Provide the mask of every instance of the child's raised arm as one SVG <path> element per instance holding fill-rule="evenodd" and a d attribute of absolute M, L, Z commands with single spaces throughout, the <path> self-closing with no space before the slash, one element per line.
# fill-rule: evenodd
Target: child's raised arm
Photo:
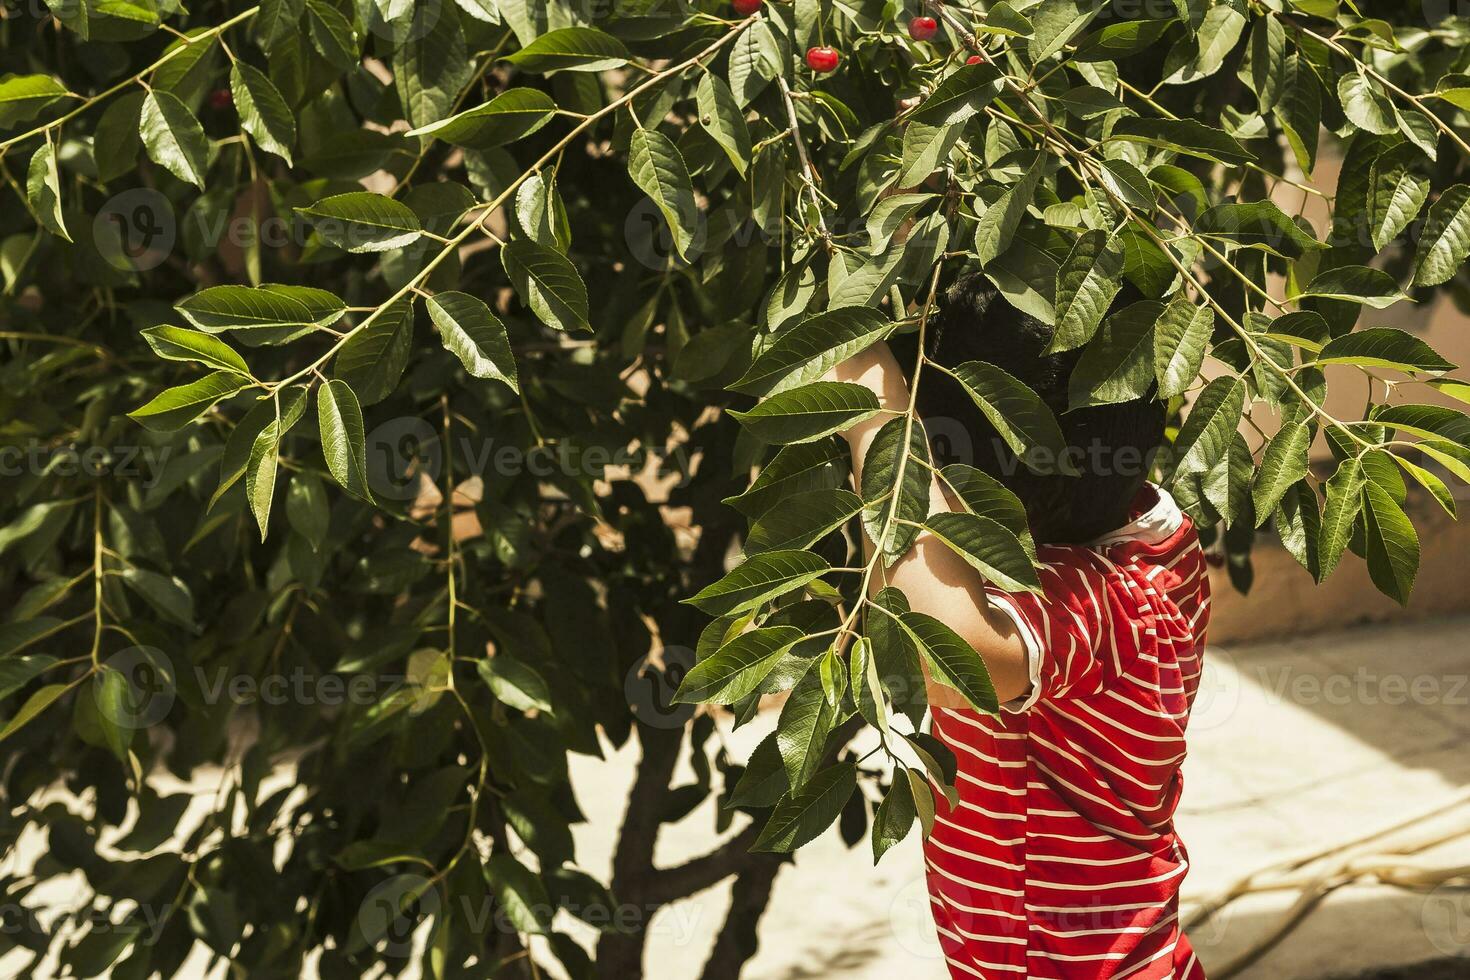
<path fill-rule="evenodd" d="M 987 668 L 1001 704 L 1027 694 L 1031 684 L 1026 646 L 1014 622 L 1002 610 L 991 608 L 985 597 L 984 582 L 976 571 L 931 533 L 922 532 L 909 552 L 884 571 L 880 568 L 871 581 L 874 592 L 889 584 L 904 592 L 912 609 L 939 618 L 977 651 Z M 833 368 L 824 379 L 858 384 L 873 390 L 884 410 L 907 411 L 911 394 L 904 374 L 886 343 L 880 343 Z M 843 434 L 850 445 L 855 482 L 861 486 L 861 466 L 875 437 L 890 416 L 882 414 L 854 426 Z M 932 706 L 957 708 L 966 706 L 962 696 L 928 678 L 928 697 Z M 930 513 L 957 511 L 936 477 L 930 477 Z M 874 543 L 867 541 L 870 553 Z"/>

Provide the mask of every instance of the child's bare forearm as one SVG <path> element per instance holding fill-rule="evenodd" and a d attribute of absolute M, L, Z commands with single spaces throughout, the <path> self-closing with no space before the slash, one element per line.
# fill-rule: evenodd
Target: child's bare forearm
<path fill-rule="evenodd" d="M 975 649 L 986 665 L 1001 702 L 1024 695 L 1030 686 L 1025 647 L 1010 618 L 991 609 L 986 601 L 983 581 L 972 567 L 931 534 L 923 533 L 905 556 L 873 576 L 873 591 L 890 584 L 904 592 L 912 609 L 941 618 Z M 855 481 L 860 487 L 863 461 L 879 430 L 892 416 L 889 411 L 907 411 L 911 394 L 904 374 L 886 343 L 880 343 L 834 367 L 824 379 L 859 384 L 873 390 L 885 412 L 849 429 L 843 435 L 850 447 Z M 958 509 L 944 492 L 937 478 L 930 476 L 930 512 L 948 512 Z M 956 692 L 930 683 L 930 703 L 943 707 L 959 707 L 964 703 Z"/>

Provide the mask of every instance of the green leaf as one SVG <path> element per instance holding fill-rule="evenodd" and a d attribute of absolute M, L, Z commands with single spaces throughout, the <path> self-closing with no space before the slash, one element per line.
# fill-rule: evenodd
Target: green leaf
<path fill-rule="evenodd" d="M 782 708 L 776 728 L 776 740 L 786 774 L 790 791 L 800 791 L 822 763 L 828 738 L 837 720 L 837 710 L 825 694 L 822 679 L 817 671 L 809 671 L 791 692 Z"/>
<path fill-rule="evenodd" d="M 1338 300 L 1366 305 L 1375 309 L 1385 309 L 1405 298 L 1393 277 L 1384 271 L 1364 266 L 1340 266 L 1320 273 L 1311 282 L 1306 290 L 1294 299 L 1312 298 Z"/>
<path fill-rule="evenodd" d="M 43 228 L 68 242 L 73 241 L 65 226 L 62 208 L 60 182 L 53 145 L 48 141 L 37 148 L 28 165 L 26 188 L 27 202 Z"/>
<path fill-rule="evenodd" d="M 55 657 L 42 655 L 8 656 L 0 660 L 0 699 L 7 698 L 24 687 L 58 662 Z"/>
<path fill-rule="evenodd" d="M 152 432 L 173 432 L 189 424 L 218 402 L 252 386 L 252 382 L 247 378 L 229 371 L 217 371 L 184 385 L 167 389 L 142 406 L 127 414 Z"/>
<path fill-rule="evenodd" d="M 752 141 L 745 115 L 729 86 L 723 79 L 711 72 L 706 72 L 701 75 L 697 90 L 697 108 L 700 124 L 721 147 L 741 177 L 746 174 L 752 155 Z"/>
<path fill-rule="evenodd" d="M 1355 457 L 1343 461 L 1326 486 L 1326 505 L 1322 515 L 1319 534 L 1317 580 L 1324 582 L 1337 567 L 1352 535 L 1352 530 L 1363 505 L 1363 493 L 1366 477 L 1361 461 Z"/>
<path fill-rule="evenodd" d="M 1441 77 L 1437 84 L 1433 95 L 1450 103 L 1463 110 L 1470 111 L 1470 75 L 1451 73 Z"/>
<path fill-rule="evenodd" d="M 999 367 L 981 361 L 970 361 L 946 372 L 955 378 L 1015 454 L 1034 472 L 1042 474 L 1055 473 L 1075 475 L 1076 469 L 1069 459 L 1065 439 L 1052 411 L 1033 391 Z"/>
<path fill-rule="evenodd" d="M 776 741 L 776 733 L 772 732 L 758 744 L 751 754 L 744 771 L 732 791 L 725 805 L 729 807 L 746 807 L 761 808 L 774 806 L 786 792 L 788 787 L 784 766 Z"/>
<path fill-rule="evenodd" d="M 230 84 L 233 99 L 242 127 L 261 148 L 282 158 L 289 166 L 292 162 L 291 149 L 296 139 L 295 117 L 288 103 L 267 75 L 247 63 L 237 60 L 231 66 Z"/>
<path fill-rule="evenodd" d="M 1246 394 L 1245 383 L 1238 378 L 1227 376 L 1212 380 L 1203 390 L 1191 408 L 1175 442 L 1178 472 L 1186 474 L 1210 472 L 1225 458 L 1244 413 Z"/>
<path fill-rule="evenodd" d="M 966 122 L 982 112 L 994 99 L 1001 89 L 1001 73 L 989 63 L 979 63 L 972 65 L 964 65 L 945 77 L 922 102 L 912 116 L 913 120 L 927 126 L 949 126 Z"/>
<path fill-rule="evenodd" d="M 143 100 L 140 121 L 141 138 L 149 158 L 181 180 L 202 188 L 208 166 L 209 142 L 199 122 L 187 106 L 174 95 L 166 91 L 150 88 Z"/>
<path fill-rule="evenodd" d="M 129 567 L 118 573 L 119 578 L 158 612 L 169 620 L 190 629 L 194 629 L 194 600 L 187 586 L 177 577 L 136 567 Z"/>
<path fill-rule="evenodd" d="M 802 587 L 822 576 L 830 567 L 824 559 L 808 551 L 769 551 L 752 556 L 741 565 L 684 602 L 711 616 L 737 616 L 757 609 L 765 603 Z"/>
<path fill-rule="evenodd" d="M 1364 483 L 1362 508 L 1367 561 L 1370 577 L 1379 590 L 1402 605 L 1408 606 L 1420 565 L 1421 549 L 1419 537 L 1412 523 L 1397 501 L 1374 480 Z"/>
<path fill-rule="evenodd" d="M 781 50 L 765 18 L 755 21 L 732 43 L 729 63 L 729 84 L 741 108 L 750 104 L 782 70 L 782 57 Z"/>
<path fill-rule="evenodd" d="M 1027 46 L 1031 60 L 1038 63 L 1061 51 L 1074 38 L 1097 16 L 1101 6 L 1091 0 L 1043 0 L 1040 4 L 1027 13 L 1034 30 Z"/>
<path fill-rule="evenodd" d="M 263 428 L 252 444 L 244 475 L 247 500 L 261 533 L 261 541 L 266 540 L 278 468 L 280 442 L 286 433 L 283 428 L 283 420 L 279 415 Z"/>
<path fill-rule="evenodd" d="M 406 40 L 394 52 L 394 77 L 405 116 L 411 127 L 420 127 L 443 119 L 452 112 L 461 93 L 469 84 L 474 73 L 475 58 L 468 52 L 461 18 L 445 10 L 432 17 L 426 28 L 416 21 Z"/>
<path fill-rule="evenodd" d="M 1288 258 L 1299 258 L 1309 251 L 1322 249 L 1326 247 L 1304 231 L 1294 220 L 1269 201 L 1256 201 L 1243 204 L 1223 204 L 1215 206 L 1200 216 L 1195 225 L 1195 231 L 1199 234 L 1222 239 L 1244 247 L 1257 248 Z"/>
<path fill-rule="evenodd" d="M 965 130 L 966 123 L 931 125 L 917 121 L 911 121 L 904 131 L 900 172 L 898 183 L 903 186 L 916 186 L 922 183 L 949 159 Z"/>
<path fill-rule="evenodd" d="M 208 504 L 212 509 L 226 491 L 243 478 L 257 437 L 277 418 L 277 404 L 283 430 L 289 430 L 304 414 L 308 398 L 306 387 L 292 386 L 281 390 L 277 398 L 259 401 L 235 426 L 228 437 L 221 460 L 219 485 Z"/>
<path fill-rule="evenodd" d="M 794 495 L 813 490 L 835 488 L 844 484 L 847 473 L 847 453 L 832 438 L 784 447 L 762 470 L 749 489 L 737 496 L 722 501 L 748 517 L 757 518 Z"/>
<path fill-rule="evenodd" d="M 105 746 L 119 761 L 127 762 L 129 747 L 135 732 L 133 726 L 123 723 L 131 719 L 133 692 L 129 681 L 125 675 L 116 669 L 105 664 L 99 668 L 92 681 L 92 688 L 89 694 L 94 700 L 96 711 L 94 716 Z M 79 698 L 90 696 L 82 693 Z"/>
<path fill-rule="evenodd" d="M 0 624 L 0 665 L 8 662 L 12 664 L 37 658 L 13 656 L 21 651 L 53 635 L 66 627 L 65 621 L 52 617 L 41 617 Z M 0 698 L 6 697 L 17 688 L 6 689 L 5 668 L 0 666 Z"/>
<path fill-rule="evenodd" d="M 142 335 L 156 354 L 163 359 L 184 362 L 197 362 L 218 370 L 249 376 L 250 372 L 247 364 L 239 354 L 218 338 L 205 333 L 174 326 L 159 326 L 143 330 Z"/>
<path fill-rule="evenodd" d="M 542 35 L 518 51 L 504 58 L 525 72 L 532 74 L 547 74 L 557 71 L 598 72 L 621 67 L 629 61 L 629 51 L 617 38 L 597 29 L 585 27 L 566 27 Z"/>
<path fill-rule="evenodd" d="M 1175 21 L 1168 19 L 1130 19 L 1109 24 L 1090 34 L 1079 43 L 1072 56 L 1073 62 L 1097 62 L 1120 61 L 1136 54 L 1158 41 Z"/>
<path fill-rule="evenodd" d="M 565 205 L 557 188 L 554 174 L 547 172 L 528 177 L 517 190 L 515 211 L 519 223 L 530 239 L 565 254 L 571 249 L 571 231 Z"/>
<path fill-rule="evenodd" d="M 861 352 L 883 337 L 894 326 L 884 313 L 872 307 L 841 307 L 812 315 L 780 333 L 774 342 L 757 357 L 745 374 L 730 387 L 735 390 L 758 395 L 775 394 L 816 380 L 837 364 Z"/>
<path fill-rule="evenodd" d="M 443 345 L 457 357 L 471 377 L 500 380 L 519 393 L 516 363 L 504 325 L 482 300 L 463 292 L 438 293 L 427 301 L 427 309 L 432 320 L 439 329 Z"/>
<path fill-rule="evenodd" d="M 908 770 L 898 765 L 895 769 L 892 785 L 877 809 L 872 829 L 872 845 L 875 865 L 886 852 L 906 837 L 911 829 L 918 811 L 915 803 L 914 788 L 908 777 Z"/>
<path fill-rule="evenodd" d="M 487 149 L 513 143 L 538 131 L 555 117 L 557 103 L 547 94 L 537 89 L 518 87 L 501 92 L 488 102 L 453 116 L 410 130 L 408 136 L 433 137 L 458 146 Z"/>
<path fill-rule="evenodd" d="M 982 575 L 989 582 L 1008 592 L 1041 592 L 1041 587 L 1031 557 L 1021 540 L 1011 529 L 990 518 L 968 513 L 940 513 L 928 517 L 926 528 Z"/>
<path fill-rule="evenodd" d="M 1178 44 L 1176 52 L 1192 54 L 1177 71 L 1170 72 L 1170 67 L 1177 63 L 1173 51 L 1163 71 L 1168 75 L 1167 82 L 1171 84 L 1186 84 L 1197 83 L 1219 72 L 1226 59 L 1236 48 L 1247 22 L 1244 14 L 1227 4 L 1211 6 L 1205 14 L 1192 42 Z"/>
<path fill-rule="evenodd" d="M 1072 114 L 1081 120 L 1089 120 L 1108 113 L 1126 110 L 1126 105 L 1110 92 L 1092 85 L 1082 85 L 1069 90 L 1056 99 Z"/>
<path fill-rule="evenodd" d="M 1308 426 L 1298 421 L 1287 421 L 1272 439 L 1265 450 L 1259 471 L 1254 482 L 1252 497 L 1258 525 L 1268 520 L 1290 488 L 1308 475 L 1312 434 Z"/>
<path fill-rule="evenodd" d="M 1373 161 L 1370 173 L 1366 207 L 1366 215 L 1374 247 L 1380 251 L 1396 239 L 1417 217 L 1427 198 L 1430 183 L 1420 170 L 1421 154 L 1409 144 L 1403 143 L 1392 148 Z"/>
<path fill-rule="evenodd" d="M 1105 187 L 1117 197 L 1134 208 L 1146 211 L 1153 207 L 1155 199 L 1155 192 L 1145 177 L 1135 166 L 1124 160 L 1105 160 L 1101 166 L 1101 179 Z"/>
<path fill-rule="evenodd" d="M 418 217 L 403 203 L 379 194 L 363 191 L 355 191 L 329 197 L 296 211 L 311 222 L 322 239 L 333 246 L 355 253 L 392 251 L 404 248 L 419 239 L 423 233 Z"/>
<path fill-rule="evenodd" d="M 1269 112 L 1281 96 L 1287 75 L 1286 58 L 1286 32 L 1280 21 L 1276 17 L 1266 14 L 1256 18 L 1251 33 L 1248 52 L 1249 72 L 1242 71 L 1242 77 L 1247 78 L 1257 96 L 1257 101 L 1261 112 Z"/>
<path fill-rule="evenodd" d="M 1071 350 L 1086 344 L 1096 332 L 1121 285 L 1122 255 L 1115 239 L 1103 230 L 1087 231 L 1079 237 L 1058 271 L 1056 290 L 1056 330 L 1047 353 L 1054 353 Z"/>
<path fill-rule="evenodd" d="M 895 234 L 911 219 L 917 210 L 936 199 L 936 195 L 925 193 L 909 193 L 886 197 L 879 201 L 867 219 L 866 227 L 870 241 L 870 252 L 874 255 L 881 255 L 886 251 Z"/>
<path fill-rule="evenodd" d="M 553 711 L 548 684 L 539 672 L 525 663 L 506 654 L 476 660 L 476 670 L 497 700 L 518 711 L 538 711 L 548 713 Z"/>
<path fill-rule="evenodd" d="M 1470 185 L 1456 184 L 1443 192 L 1431 208 L 1419 240 L 1414 279 L 1415 286 L 1430 286 L 1442 284 L 1453 278 L 1470 255 Z"/>
<path fill-rule="evenodd" d="M 0 529 L 0 555 L 14 545 L 45 529 L 50 526 L 52 515 L 62 515 L 72 507 L 74 502 L 64 501 L 46 501 L 26 508 L 10 523 Z"/>
<path fill-rule="evenodd" d="M 810 843 L 835 821 L 856 788 L 856 769 L 852 762 L 844 762 L 824 770 L 813 777 L 803 789 L 784 797 L 775 809 L 752 848 L 756 852 L 790 852 Z"/>
<path fill-rule="evenodd" d="M 1106 319 L 1097 337 L 1087 346 L 1073 371 L 1069 385 L 1069 404 L 1072 409 L 1131 401 L 1145 396 L 1155 383 L 1155 325 L 1167 310 L 1163 303 L 1143 300 L 1113 314 Z"/>
<path fill-rule="evenodd" d="M 674 703 L 696 703 L 733 704 L 754 693 L 788 651 L 804 639 L 804 632 L 795 626 L 781 625 L 753 630 L 740 634 L 689 670 L 674 697 Z"/>
<path fill-rule="evenodd" d="M 992 714 L 998 711 L 999 704 L 986 667 L 979 654 L 954 631 L 939 620 L 926 614 L 910 611 L 899 616 L 901 627 L 915 644 L 935 681 L 960 693 L 974 710 Z"/>
<path fill-rule="evenodd" d="M 177 304 L 175 308 L 190 324 L 208 333 L 218 333 L 226 330 L 289 333 L 300 329 L 312 330 L 333 324 L 345 314 L 347 304 L 327 291 L 308 287 L 267 284 L 256 288 L 238 285 L 229 285 L 206 288 Z"/>
<path fill-rule="evenodd" d="M 344 13 L 332 6 L 329 0 L 305 0 L 307 35 L 313 48 L 334 67 L 342 72 L 349 72 L 355 69 L 359 60 L 359 40 L 353 25 Z"/>
<path fill-rule="evenodd" d="M 1417 482 L 1429 492 L 1451 518 L 1458 518 L 1458 505 L 1453 493 L 1441 478 L 1423 467 L 1397 454 L 1393 454 L 1394 461 Z"/>
<path fill-rule="evenodd" d="M 863 524 L 868 537 L 890 562 L 908 551 L 917 537 L 922 523 L 929 513 L 931 481 L 929 445 L 922 425 L 916 418 L 911 425 L 908 417 L 896 417 L 881 427 L 868 449 L 862 470 Z"/>
<path fill-rule="evenodd" d="M 555 250 L 528 240 L 517 240 L 506 244 L 501 250 L 502 263 L 521 301 L 546 325 L 562 331 L 590 330 L 588 291 L 575 267 L 565 256 Z"/>
<path fill-rule="evenodd" d="M 368 485 L 365 434 L 360 404 L 351 387 L 344 381 L 332 380 L 318 388 L 318 423 L 324 458 L 333 478 L 349 493 L 369 503 L 374 502 Z"/>
<path fill-rule="evenodd" d="M 541 878 L 506 851 L 499 851 L 484 862 L 484 877 L 499 914 L 503 914 L 507 923 L 517 931 L 534 935 L 545 935 L 552 931 L 553 906 Z"/>
<path fill-rule="evenodd" d="M 0 730 L 0 742 L 3 742 L 33 720 L 70 689 L 68 684 L 52 684 L 41 688 L 31 695 L 17 712 Z"/>
<path fill-rule="evenodd" d="M 1036 556 L 1025 507 L 1019 498 L 994 477 L 968 464 L 952 464 L 943 468 L 941 475 L 945 485 L 950 488 L 969 512 L 998 522 L 1020 540 L 1028 555 L 1034 560 Z"/>
<path fill-rule="evenodd" d="M 1315 75 L 1305 59 L 1294 52 L 1287 60 L 1283 96 L 1272 108 L 1272 113 L 1285 135 L 1302 172 L 1309 175 L 1313 172 L 1316 160 L 1322 119 L 1322 93 Z"/>
<path fill-rule="evenodd" d="M 657 131 L 639 127 L 632 135 L 628 152 L 628 169 L 633 180 L 655 204 L 664 217 L 672 233 L 675 246 L 681 256 L 692 260 L 691 249 L 694 243 L 694 233 L 699 218 L 692 182 L 682 156 L 673 142 Z"/>
<path fill-rule="evenodd" d="M 1166 400 L 1180 395 L 1194 383 L 1201 370 L 1208 342 L 1213 332 L 1215 319 L 1213 310 L 1207 306 L 1197 306 L 1183 298 L 1171 302 L 1155 326 L 1155 365 L 1160 398 Z"/>
<path fill-rule="evenodd" d="M 58 99 L 71 95 L 68 89 L 57 79 L 49 75 L 31 74 L 27 75 L 10 75 L 0 78 L 0 128 L 8 128 L 32 119 L 43 109 Z"/>
<path fill-rule="evenodd" d="M 981 266 L 987 266 L 1008 249 L 1033 199 L 1046 170 L 1047 158 L 1045 154 L 1038 154 L 1032 166 L 981 215 L 978 223 L 975 243 Z"/>
<path fill-rule="evenodd" d="M 1345 74 L 1338 80 L 1338 93 L 1344 113 L 1351 122 L 1360 129 L 1379 135 L 1386 135 L 1398 132 L 1397 119 L 1391 97 L 1378 83 L 1369 78 L 1360 71 Z"/>
<path fill-rule="evenodd" d="M 1236 165 L 1255 162 L 1256 158 L 1228 133 L 1191 119 L 1171 119 L 1127 117 L 1116 121 L 1109 138 L 1141 143 L 1228 165 Z"/>
<path fill-rule="evenodd" d="M 853 702 L 864 719 L 876 727 L 886 739 L 890 733 L 887 705 L 871 644 L 867 637 L 860 636 L 855 638 L 848 652 L 849 685 L 853 696 Z"/>
<path fill-rule="evenodd" d="M 397 388 L 411 354 L 414 317 L 413 301 L 404 299 L 383 307 L 370 321 L 363 324 L 343 343 L 334 363 L 333 376 L 352 388 L 360 404 L 373 405 L 389 397 Z"/>
<path fill-rule="evenodd" d="M 326 542 L 330 521 L 330 512 L 323 484 L 312 471 L 303 470 L 297 472 L 290 481 L 286 501 L 286 513 L 290 527 L 306 541 L 318 553 Z M 296 421 L 287 415 L 286 429 Z M 298 419 L 302 410 L 296 410 L 295 414 Z"/>
<path fill-rule="evenodd" d="M 136 167 L 141 144 L 140 126 L 141 110 L 145 93 L 140 90 L 122 94 L 109 101 L 99 118 L 93 134 L 93 153 L 99 179 L 104 183 L 110 183 L 132 172 Z"/>
<path fill-rule="evenodd" d="M 1008 0 L 999 0 L 990 6 L 983 20 L 971 25 L 978 34 L 990 34 L 1009 37 L 1029 37 L 1035 29 L 1031 20 L 1016 10 L 1017 3 L 1013 3 Z M 1022 7 L 1032 6 L 1028 0 L 1017 0 Z"/>
<path fill-rule="evenodd" d="M 1446 360 L 1424 341 L 1417 337 L 1395 328 L 1380 327 L 1361 330 L 1333 339 L 1325 345 L 1315 361 L 1319 364 L 1332 364 L 1337 363 L 1391 368 L 1409 372 L 1440 373 L 1455 370 L 1456 366 Z"/>
<path fill-rule="evenodd" d="M 746 412 L 728 411 L 752 436 L 767 444 L 785 444 L 809 442 L 825 437 L 878 413 L 880 406 L 875 392 L 862 385 L 834 382 L 815 382 L 777 393 Z"/>
<path fill-rule="evenodd" d="M 863 509 L 862 499 L 846 489 L 824 488 L 799 493 L 788 497 L 754 523 L 746 540 L 745 551 L 749 554 L 768 551 L 807 549 L 828 534 L 842 527 Z"/>

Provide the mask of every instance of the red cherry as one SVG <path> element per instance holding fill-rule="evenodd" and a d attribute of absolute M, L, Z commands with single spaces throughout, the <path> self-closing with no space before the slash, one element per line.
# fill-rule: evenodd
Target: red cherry
<path fill-rule="evenodd" d="M 973 54 L 968 58 L 966 63 L 969 65 L 982 64 L 986 63 L 986 58 L 980 54 Z"/>
<path fill-rule="evenodd" d="M 759 11 L 763 7 L 764 0 L 733 0 L 732 5 L 736 13 L 742 16 L 749 16 Z"/>
<path fill-rule="evenodd" d="M 932 39 L 938 31 L 938 24 L 935 18 L 927 16 L 920 16 L 910 20 L 908 27 L 911 38 L 918 41 L 926 41 Z"/>
<path fill-rule="evenodd" d="M 209 104 L 215 110 L 223 110 L 229 107 L 233 104 L 233 99 L 231 91 L 227 89 L 216 89 L 211 92 L 209 96 Z"/>
<path fill-rule="evenodd" d="M 817 46 L 809 49 L 806 55 L 806 63 L 814 72 L 826 73 L 836 70 L 840 61 L 840 55 L 835 49 L 829 46 Z"/>

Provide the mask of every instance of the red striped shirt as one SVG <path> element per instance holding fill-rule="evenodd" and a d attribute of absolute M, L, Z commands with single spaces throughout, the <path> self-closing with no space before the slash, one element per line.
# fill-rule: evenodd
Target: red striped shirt
<path fill-rule="evenodd" d="M 1172 821 L 1180 797 L 1185 728 L 1199 678 L 1209 606 L 1208 575 L 1196 532 L 1167 494 L 1151 489 L 1136 521 L 1091 547 L 1042 547 L 1044 597 L 991 592 L 994 603 L 1016 621 L 1032 658 L 1032 692 L 994 717 L 966 710 L 934 709 L 934 732 L 958 758 L 958 806 L 951 809 L 938 793 L 936 825 L 925 845 L 928 883 L 939 940 L 953 977 L 1204 979 L 1203 971 L 1178 925 L 1178 894 L 1189 863 Z"/>

